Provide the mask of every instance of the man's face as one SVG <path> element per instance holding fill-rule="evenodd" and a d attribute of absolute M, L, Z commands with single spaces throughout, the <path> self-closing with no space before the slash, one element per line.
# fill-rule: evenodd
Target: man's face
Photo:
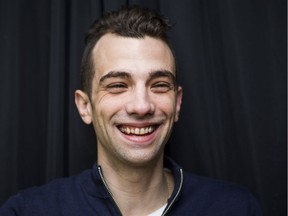
<path fill-rule="evenodd" d="M 92 84 L 92 90 L 91 101 L 84 95 L 87 100 L 81 115 L 81 109 L 77 103 L 77 91 L 76 94 L 76 103 L 83 120 L 87 123 L 93 123 L 97 135 L 98 151 L 98 161 L 106 161 L 123 162 L 136 165 L 140 165 L 161 157 L 163 153 L 164 146 L 169 138 L 173 124 L 177 121 L 180 109 L 182 95 L 182 91 L 181 87 L 177 87 L 175 81 L 175 65 L 173 56 L 168 46 L 160 40 L 149 37 L 139 39 L 122 37 L 111 34 L 106 34 L 98 41 L 93 50 L 93 59 L 95 67 L 95 73 Z"/>

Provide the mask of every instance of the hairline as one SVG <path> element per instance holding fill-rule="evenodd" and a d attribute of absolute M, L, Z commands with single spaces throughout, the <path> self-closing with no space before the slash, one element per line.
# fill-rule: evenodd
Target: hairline
<path fill-rule="evenodd" d="M 101 39 L 102 38 L 105 36 L 110 34 L 119 37 L 125 38 L 140 39 L 138 40 L 143 39 L 146 37 L 148 37 L 160 40 L 161 41 L 165 44 L 166 44 L 170 51 L 172 55 L 173 59 L 173 64 L 174 74 L 176 78 L 176 57 L 173 49 L 171 44 L 170 44 L 168 40 L 163 39 L 163 38 L 147 34 L 145 34 L 142 36 L 134 36 L 136 37 L 130 36 L 125 36 L 114 32 L 108 31 L 95 40 L 93 46 L 89 47 L 90 54 L 89 60 L 88 58 L 89 65 L 93 71 L 92 74 L 92 76 L 90 78 L 90 83 L 89 85 L 90 87 L 86 93 L 91 100 L 92 95 L 93 85 L 93 81 L 96 71 L 96 69 L 94 59 L 94 51 L 96 46 Z M 85 88 L 84 91 L 86 91 Z"/>

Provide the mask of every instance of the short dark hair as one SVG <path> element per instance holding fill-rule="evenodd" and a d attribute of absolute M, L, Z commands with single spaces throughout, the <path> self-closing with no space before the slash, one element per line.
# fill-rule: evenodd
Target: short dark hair
<path fill-rule="evenodd" d="M 126 7 L 119 10 L 106 13 L 101 19 L 95 21 L 90 27 L 85 36 L 85 47 L 82 59 L 81 66 L 81 80 L 82 90 L 87 93 L 90 98 L 92 93 L 92 81 L 95 73 L 94 68 L 94 64 L 92 56 L 92 51 L 99 39 L 106 34 L 110 33 L 125 37 L 138 38 L 143 38 L 146 36 L 157 38 L 165 42 L 170 48 L 173 54 L 172 46 L 168 40 L 167 32 L 172 27 L 168 19 L 164 16 L 159 14 L 155 11 L 137 6 L 130 7 Z"/>

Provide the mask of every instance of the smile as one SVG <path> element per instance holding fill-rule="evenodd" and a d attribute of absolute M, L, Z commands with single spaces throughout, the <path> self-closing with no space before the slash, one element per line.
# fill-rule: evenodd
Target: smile
<path fill-rule="evenodd" d="M 157 126 L 141 127 L 142 128 L 134 127 L 120 126 L 119 128 L 122 133 L 129 135 L 136 135 L 141 136 L 153 133 L 155 131 L 156 127 Z"/>

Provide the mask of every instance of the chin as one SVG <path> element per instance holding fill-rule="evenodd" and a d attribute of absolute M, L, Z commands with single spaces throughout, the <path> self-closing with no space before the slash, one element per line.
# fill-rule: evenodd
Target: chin
<path fill-rule="evenodd" d="M 152 165 L 153 165 L 163 158 L 160 153 L 145 153 L 141 152 L 135 153 L 131 153 L 131 155 L 125 154 L 126 155 L 122 158 L 125 163 L 130 166 L 141 167 Z"/>

